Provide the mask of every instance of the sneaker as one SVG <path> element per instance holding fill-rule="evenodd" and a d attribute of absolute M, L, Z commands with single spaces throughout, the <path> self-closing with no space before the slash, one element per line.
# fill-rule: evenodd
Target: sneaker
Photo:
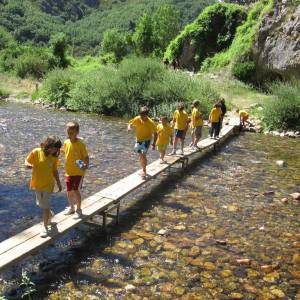
<path fill-rule="evenodd" d="M 162 164 L 166 163 L 165 162 L 164 160 L 160 159 L 159 163 Z"/>
<path fill-rule="evenodd" d="M 168 154 L 170 155 L 176 155 L 176 150 L 174 150 L 170 153 Z"/>
<path fill-rule="evenodd" d="M 49 229 L 47 227 L 43 227 L 43 229 L 40 234 L 41 239 L 42 238 L 46 238 L 49 234 Z"/>
<path fill-rule="evenodd" d="M 74 208 L 69 207 L 69 209 L 68 207 L 64 213 L 64 215 L 71 215 L 75 213 L 75 212 Z"/>
<path fill-rule="evenodd" d="M 179 150 L 178 153 L 180 155 L 184 155 L 184 152 L 181 150 Z"/>

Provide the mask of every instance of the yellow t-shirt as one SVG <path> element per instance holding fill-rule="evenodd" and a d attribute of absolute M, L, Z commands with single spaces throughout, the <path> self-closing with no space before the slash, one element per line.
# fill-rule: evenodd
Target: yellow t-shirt
<path fill-rule="evenodd" d="M 214 108 L 212 109 L 210 114 L 209 119 L 211 123 L 218 123 L 220 119 L 221 114 L 222 114 L 221 108 L 217 107 L 219 108 Z"/>
<path fill-rule="evenodd" d="M 178 130 L 186 130 L 188 121 L 189 119 L 188 115 L 184 110 L 182 111 L 176 110 L 173 115 L 173 119 L 175 119 L 175 124 L 174 128 Z"/>
<path fill-rule="evenodd" d="M 84 176 L 85 172 L 85 170 L 80 169 L 76 164 L 76 160 L 85 160 L 88 156 L 88 154 L 85 143 L 80 139 L 77 139 L 77 141 L 73 143 L 68 139 L 64 141 L 63 149 L 65 156 L 65 175 L 68 176 Z"/>
<path fill-rule="evenodd" d="M 165 125 L 160 124 L 158 125 L 157 126 L 157 132 L 158 136 L 157 138 L 156 145 L 160 146 L 164 145 L 168 145 L 171 137 L 173 133 L 173 129 L 172 128 L 169 124 Z"/>
<path fill-rule="evenodd" d="M 41 192 L 47 192 L 52 193 L 54 189 L 55 182 L 54 173 L 57 169 L 59 162 L 58 158 L 51 155 L 46 156 L 44 152 L 41 148 L 37 148 L 32 150 L 30 154 L 27 156 L 26 160 L 33 166 L 32 171 L 32 175 L 30 184 L 30 188 Z"/>
<path fill-rule="evenodd" d="M 203 126 L 203 120 L 200 116 L 200 113 L 198 109 L 197 108 L 193 108 L 192 112 L 191 125 L 192 128 L 195 128 L 199 126 Z"/>
<path fill-rule="evenodd" d="M 239 114 L 241 118 L 246 118 L 250 115 L 245 111 L 240 111 Z"/>
<path fill-rule="evenodd" d="M 140 115 L 129 121 L 129 124 L 136 127 L 136 138 L 138 142 L 151 140 L 153 133 L 157 132 L 156 131 L 156 126 L 154 122 L 148 117 L 146 121 L 143 121 Z"/>

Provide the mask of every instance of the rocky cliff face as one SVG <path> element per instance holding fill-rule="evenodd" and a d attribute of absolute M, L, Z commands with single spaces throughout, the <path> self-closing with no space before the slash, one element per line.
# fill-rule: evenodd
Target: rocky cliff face
<path fill-rule="evenodd" d="M 275 0 L 275 5 L 274 10 L 265 16 L 259 30 L 257 39 L 254 46 L 253 53 L 260 79 L 266 78 L 266 76 L 270 78 L 279 77 L 283 79 L 290 79 L 294 77 L 300 79 L 300 6 L 298 0 Z"/>

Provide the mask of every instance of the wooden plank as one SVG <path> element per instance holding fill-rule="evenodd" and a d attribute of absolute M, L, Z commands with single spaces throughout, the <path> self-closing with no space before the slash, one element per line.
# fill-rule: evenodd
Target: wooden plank
<path fill-rule="evenodd" d="M 0 243 L 0 255 L 5 252 L 9 251 L 12 248 L 18 245 L 23 243 L 29 239 L 36 235 L 39 235 L 41 231 L 42 222 L 39 223 L 31 227 Z M 96 193 L 82 201 L 82 208 L 84 208 L 103 198 L 100 193 Z M 70 217 L 71 216 L 64 215 L 64 212 L 61 212 L 53 217 L 52 222 L 55 223 L 59 223 Z"/>
<path fill-rule="evenodd" d="M 21 244 L 18 245 L 6 252 L 0 255 L 0 269 L 7 267 L 36 251 L 43 247 L 52 242 L 63 234 L 77 225 L 90 218 L 95 214 L 105 209 L 112 204 L 112 199 L 102 198 L 101 200 L 94 203 L 82 209 L 83 214 L 81 218 L 77 218 L 73 216 L 69 216 L 66 220 L 58 223 L 55 227 L 51 236 L 42 239 L 39 235 L 35 235 Z M 42 229 L 42 225 L 40 225 L 40 229 Z"/>

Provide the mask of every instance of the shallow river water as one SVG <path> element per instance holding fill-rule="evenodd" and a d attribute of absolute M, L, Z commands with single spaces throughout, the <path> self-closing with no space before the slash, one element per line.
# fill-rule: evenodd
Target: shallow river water
<path fill-rule="evenodd" d="M 119 227 L 111 227 L 106 236 L 97 228 L 81 226 L 36 256 L 25 260 L 17 266 L 0 275 L 0 290 L 7 299 L 19 299 L 24 291 L 19 286 L 21 268 L 27 269 L 37 292 L 31 296 L 35 299 L 300 299 L 300 202 L 289 198 L 289 194 L 300 190 L 300 140 L 249 134 L 244 134 L 233 138 L 216 153 L 195 159 L 185 172 L 173 170 L 170 176 L 162 175 L 149 186 L 126 198 L 122 206 L 121 223 Z M 81 135 L 85 140 L 90 151 L 92 166 L 86 177 L 83 191 L 84 197 L 93 193 L 138 169 L 138 164 L 132 151 L 133 137 L 126 133 L 125 121 L 107 119 L 89 115 L 46 111 L 26 106 L 4 104 L 0 109 L 0 241 L 40 221 L 39 210 L 35 207 L 33 194 L 27 189 L 30 173 L 23 168 L 24 157 L 34 147 L 38 145 L 46 134 L 58 134 L 63 140 L 65 123 L 70 120 L 77 119 L 81 126 Z M 53 203 L 56 213 L 66 206 L 65 193 L 55 195 Z M 284 159 L 288 166 L 280 169 L 274 161 Z M 157 158 L 157 152 L 150 152 L 150 160 Z M 288 196 L 287 204 L 280 201 Z"/>

